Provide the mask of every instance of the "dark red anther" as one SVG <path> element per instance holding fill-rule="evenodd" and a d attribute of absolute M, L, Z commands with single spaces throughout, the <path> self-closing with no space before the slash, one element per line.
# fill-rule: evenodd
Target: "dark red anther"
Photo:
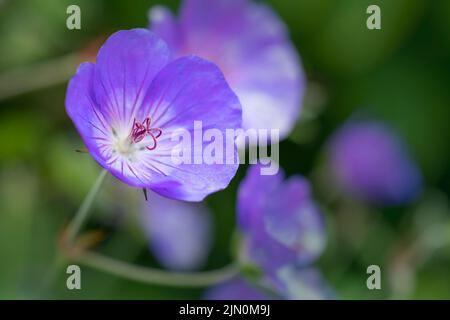
<path fill-rule="evenodd" d="M 154 143 L 150 146 L 145 147 L 149 150 L 153 150 L 156 149 L 157 143 L 157 138 L 161 137 L 162 131 L 160 128 L 151 128 L 151 119 L 152 118 L 148 117 L 141 123 L 135 119 L 134 119 L 131 132 L 130 137 L 133 143 L 137 143 L 141 141 L 148 135 L 152 138 L 153 142 Z"/>

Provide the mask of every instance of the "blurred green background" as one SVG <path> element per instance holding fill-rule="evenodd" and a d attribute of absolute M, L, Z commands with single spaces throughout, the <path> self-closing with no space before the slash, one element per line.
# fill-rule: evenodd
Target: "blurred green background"
<path fill-rule="evenodd" d="M 268 2 L 286 23 L 306 69 L 308 84 L 303 115 L 291 136 L 280 144 L 280 163 L 288 174 L 302 174 L 311 179 L 316 197 L 326 214 L 329 240 L 326 251 L 317 264 L 340 299 L 385 299 L 450 298 L 450 129 L 450 1 L 440 0 L 273 0 Z M 179 1 L 59 0 L 0 0 L 0 299 L 41 298 L 160 299 L 201 297 L 202 290 L 170 288 L 140 284 L 82 267 L 82 290 L 67 291 L 64 272 L 49 286 L 43 286 L 58 250 L 57 242 L 61 232 L 93 183 L 100 169 L 88 154 L 75 153 L 83 145 L 65 111 L 64 102 L 67 81 L 76 69 L 78 63 L 92 56 L 99 44 L 114 31 L 147 26 L 147 11 L 154 4 L 164 4 L 176 10 Z M 363 110 L 393 126 L 407 142 L 425 177 L 424 192 L 417 201 L 406 207 L 378 210 L 347 199 L 340 199 L 327 182 L 324 147 L 328 138 L 355 110 Z M 95 249 L 114 257 L 148 266 L 158 266 L 147 249 L 147 244 L 140 227 L 136 203 L 142 195 L 139 190 L 130 189 L 109 177 L 95 203 L 88 228 L 106 230 L 106 236 Z M 232 260 L 230 250 L 235 222 L 235 205 L 236 189 L 247 168 L 242 166 L 229 188 L 208 198 L 207 202 L 214 212 L 215 239 L 206 270 L 221 267 Z M 376 263 L 382 267 L 382 290 L 369 291 L 366 286 L 366 267 Z M 366 8 L 371 4 L 379 4 L 382 12 L 382 31 L 366 29 Z M 81 7 L 81 30 L 67 30 L 66 25 L 66 7 L 75 3 Z"/>

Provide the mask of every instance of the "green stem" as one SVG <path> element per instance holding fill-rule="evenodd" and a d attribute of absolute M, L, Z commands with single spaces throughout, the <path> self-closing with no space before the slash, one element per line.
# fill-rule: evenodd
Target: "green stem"
<path fill-rule="evenodd" d="M 204 287 L 225 281 L 238 274 L 239 270 L 237 265 L 233 264 L 217 270 L 203 272 L 185 273 L 168 271 L 143 267 L 124 262 L 90 251 L 82 251 L 81 254 L 77 254 L 71 257 L 73 260 L 90 267 L 121 277 L 139 282 L 159 285 L 179 287 Z M 106 175 L 106 171 L 103 170 L 92 187 L 67 229 L 67 236 L 66 240 L 69 245 L 73 245 L 78 234 L 85 222 L 89 211 L 96 196 Z"/>
<path fill-rule="evenodd" d="M 76 213 L 73 219 L 69 224 L 67 228 L 67 232 L 66 237 L 64 240 L 70 248 L 73 244 L 77 235 L 83 226 L 86 219 L 88 215 L 88 213 L 105 177 L 107 172 L 106 170 L 102 170 L 89 192 Z M 54 261 L 46 277 L 44 277 L 42 288 L 39 292 L 47 292 L 51 287 L 58 277 L 66 262 L 67 257 L 63 256 L 56 256 Z"/>
<path fill-rule="evenodd" d="M 102 170 L 94 184 L 86 197 L 76 213 L 74 218 L 70 223 L 67 229 L 67 240 L 69 244 L 73 243 L 77 235 L 83 226 L 86 220 L 88 213 L 97 194 L 105 177 L 107 172 L 106 170 Z"/>
<path fill-rule="evenodd" d="M 233 263 L 223 268 L 211 271 L 186 273 L 166 271 L 160 269 L 156 269 L 139 266 L 121 261 L 90 251 L 86 251 L 81 255 L 76 258 L 77 261 L 87 266 L 121 277 L 138 282 L 159 285 L 177 287 L 204 287 L 223 282 L 235 276 L 239 273 L 239 269 L 237 265 Z"/>

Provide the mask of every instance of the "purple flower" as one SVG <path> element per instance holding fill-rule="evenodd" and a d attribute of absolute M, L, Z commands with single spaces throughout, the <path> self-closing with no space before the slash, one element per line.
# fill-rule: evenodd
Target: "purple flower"
<path fill-rule="evenodd" d="M 287 299 L 294 300 L 316 300 L 335 299 L 336 295 L 322 275 L 317 269 L 309 267 L 310 268 L 299 268 L 292 265 L 289 265 L 278 270 L 275 277 L 271 278 L 278 294 Z"/>
<path fill-rule="evenodd" d="M 208 289 L 205 293 L 204 298 L 208 300 L 270 300 L 271 297 L 251 285 L 245 280 L 242 278 L 238 277 L 231 280 Z"/>
<path fill-rule="evenodd" d="M 243 233 L 246 250 L 246 254 L 251 261 L 261 267 L 265 272 L 273 272 L 284 265 L 293 264 L 304 266 L 310 264 L 322 253 L 326 242 L 323 217 L 312 198 L 309 183 L 302 176 L 294 176 L 284 181 L 282 172 L 272 176 L 260 176 L 260 165 L 250 166 L 246 177 L 240 185 L 238 193 L 238 202 L 237 206 L 239 225 Z"/>
<path fill-rule="evenodd" d="M 281 138 L 287 136 L 298 118 L 301 108 L 300 104 L 304 89 L 304 76 L 296 50 L 290 41 L 285 26 L 270 8 L 265 5 L 247 0 L 185 0 L 181 8 L 179 18 L 175 19 L 169 10 L 160 6 L 155 7 L 150 10 L 151 29 L 165 39 L 177 56 L 194 54 L 216 63 L 222 70 L 228 82 L 240 99 L 243 109 L 243 129 L 279 129 Z"/>
<path fill-rule="evenodd" d="M 335 294 L 319 271 L 313 268 L 298 268 L 292 265 L 288 265 L 279 269 L 276 273 L 266 276 L 262 282 L 269 291 L 265 292 L 260 288 L 255 287 L 242 278 L 238 277 L 208 289 L 205 293 L 204 298 L 210 300 L 266 300 L 279 298 L 293 300 L 314 300 L 335 299 Z"/>
<path fill-rule="evenodd" d="M 163 266 L 170 269 L 179 270 L 188 270 L 197 269 L 203 266 L 206 261 L 212 242 L 212 223 L 210 213 L 205 205 L 201 203 L 191 203 L 174 200 L 162 197 L 154 193 L 150 193 L 148 201 L 144 201 L 142 213 L 143 226 L 150 243 L 150 247 L 154 255 Z"/>
<path fill-rule="evenodd" d="M 370 202 L 383 205 L 400 205 L 412 200 L 419 192 L 421 188 L 421 175 L 418 168 L 411 158 L 404 145 L 398 136 L 383 124 L 375 121 L 350 121 L 336 132 L 331 139 L 329 146 L 329 153 L 331 168 L 339 185 L 348 193 Z"/>
<path fill-rule="evenodd" d="M 214 128 L 223 132 L 228 128 L 235 129 L 241 127 L 241 108 L 238 100 L 227 84 L 221 72 L 215 65 L 200 58 L 192 56 L 185 57 L 172 61 L 170 52 L 164 41 L 150 31 L 143 29 L 134 29 L 114 33 L 99 50 L 96 63 L 82 63 L 68 85 L 66 101 L 67 112 L 74 123 L 90 153 L 98 163 L 116 177 L 131 186 L 150 189 L 166 197 L 191 201 L 199 201 L 209 194 L 226 187 L 237 170 L 238 164 L 223 165 L 175 164 L 171 158 L 171 151 L 178 142 L 171 139 L 171 134 L 179 128 L 193 133 L 194 129 L 194 121 L 202 121 L 203 127 Z"/>

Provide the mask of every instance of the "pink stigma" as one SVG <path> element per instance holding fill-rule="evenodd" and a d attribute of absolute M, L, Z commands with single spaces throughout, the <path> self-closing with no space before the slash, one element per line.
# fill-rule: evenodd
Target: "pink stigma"
<path fill-rule="evenodd" d="M 157 146 L 157 140 L 161 135 L 163 131 L 159 128 L 151 128 L 151 119 L 152 118 L 148 117 L 141 123 L 135 119 L 134 120 L 132 128 L 130 135 L 130 138 L 133 143 L 137 143 L 143 140 L 147 135 L 151 137 L 153 141 L 153 145 L 145 147 L 149 150 L 154 150 Z"/>

